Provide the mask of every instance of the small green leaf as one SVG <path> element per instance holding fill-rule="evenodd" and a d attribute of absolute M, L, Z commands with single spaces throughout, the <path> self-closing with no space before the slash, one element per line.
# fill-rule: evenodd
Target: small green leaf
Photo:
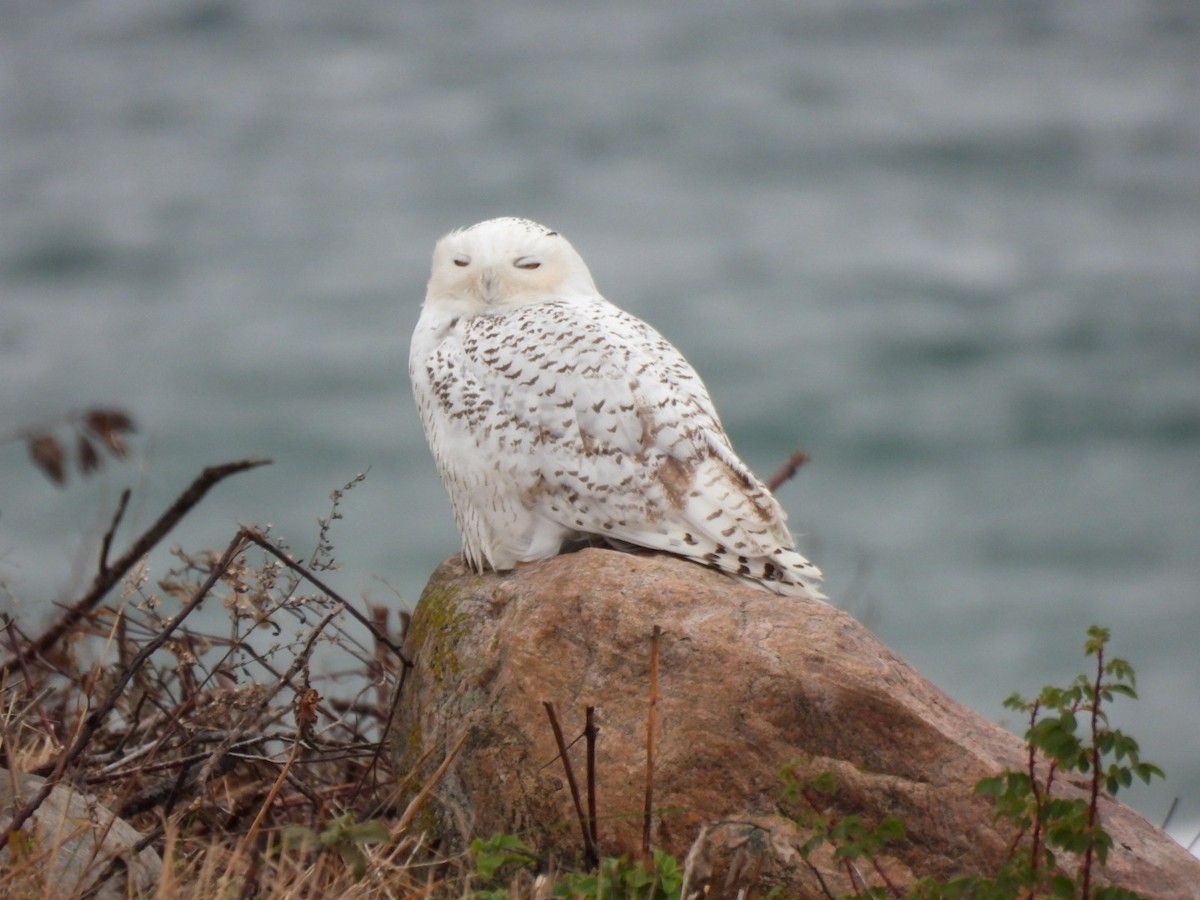
<path fill-rule="evenodd" d="M 1014 692 L 1003 701 L 1003 707 L 1023 712 L 1029 712 L 1032 708 L 1032 704 L 1019 694 Z"/>
<path fill-rule="evenodd" d="M 358 847 L 352 844 L 344 844 L 338 848 L 338 852 L 343 861 L 350 869 L 355 881 L 360 881 L 365 874 L 367 866 L 366 858 L 358 848 Z"/>
<path fill-rule="evenodd" d="M 283 830 L 282 837 L 284 849 L 307 849 L 319 844 L 318 835 L 312 829 L 299 825 L 288 825 Z"/>
<path fill-rule="evenodd" d="M 1135 767 L 1135 771 L 1139 779 L 1148 784 L 1152 778 L 1156 777 L 1162 779 L 1166 777 L 1162 769 L 1151 763 L 1138 763 Z"/>
<path fill-rule="evenodd" d="M 799 849 L 802 859 L 808 860 L 812 852 L 824 843 L 826 838 L 823 834 L 818 834 L 806 841 Z"/>
<path fill-rule="evenodd" d="M 476 874 L 485 881 L 491 880 L 500 868 L 511 863 L 525 865 L 535 860 L 536 856 L 521 839 L 513 835 L 496 834 L 486 840 L 476 839 L 471 843 L 471 850 L 475 860 Z"/>
<path fill-rule="evenodd" d="M 902 821 L 896 817 L 887 817 L 880 822 L 876 830 L 876 836 L 882 843 L 903 841 L 907 836 L 905 828 Z"/>
<path fill-rule="evenodd" d="M 1051 877 L 1049 886 L 1053 897 L 1062 898 L 1065 900 L 1073 900 L 1076 896 L 1076 887 L 1074 879 L 1061 875 Z"/>

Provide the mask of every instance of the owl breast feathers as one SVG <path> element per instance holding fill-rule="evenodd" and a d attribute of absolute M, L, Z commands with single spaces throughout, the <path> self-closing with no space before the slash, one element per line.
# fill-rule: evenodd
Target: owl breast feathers
<path fill-rule="evenodd" d="M 530 221 L 494 219 L 448 235 L 436 245 L 426 299 L 411 343 L 409 371 L 421 420 L 462 536 L 464 557 L 477 571 L 510 569 L 517 563 L 555 556 L 565 544 L 582 538 L 669 552 L 732 574 L 776 592 L 817 599 L 821 572 L 796 551 L 780 504 L 734 453 L 702 381 L 680 353 L 648 324 L 610 304 L 598 292 L 581 257 L 562 236 Z"/>

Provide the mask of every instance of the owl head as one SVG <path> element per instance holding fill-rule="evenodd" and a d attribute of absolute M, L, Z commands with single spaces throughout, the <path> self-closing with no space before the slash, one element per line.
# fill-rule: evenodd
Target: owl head
<path fill-rule="evenodd" d="M 426 306 L 435 304 L 456 315 L 497 314 L 518 306 L 579 296 L 595 296 L 597 292 L 586 264 L 568 241 L 556 232 L 529 220 L 508 217 L 489 220 L 448 234 L 439 241 L 434 250 L 431 275 L 427 289 Z"/>

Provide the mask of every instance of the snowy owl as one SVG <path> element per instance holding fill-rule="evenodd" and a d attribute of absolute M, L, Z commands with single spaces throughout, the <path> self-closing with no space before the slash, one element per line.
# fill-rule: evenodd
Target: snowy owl
<path fill-rule="evenodd" d="M 464 558 L 476 571 L 511 569 L 518 563 L 553 557 L 566 544 L 581 540 L 665 551 L 731 574 L 778 593 L 817 599 L 821 572 L 795 550 L 782 507 L 734 452 L 701 379 L 681 354 L 648 324 L 611 304 L 599 293 L 583 259 L 559 233 L 524 219 L 499 217 L 447 235 L 436 244 L 426 298 L 411 342 L 409 372 L 421 421 L 461 532 Z"/>

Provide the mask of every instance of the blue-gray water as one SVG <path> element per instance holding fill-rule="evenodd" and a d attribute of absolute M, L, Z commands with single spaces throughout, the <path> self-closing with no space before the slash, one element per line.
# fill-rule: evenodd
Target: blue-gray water
<path fill-rule="evenodd" d="M 1143 699 L 1117 708 L 1116 718 L 1169 773 L 1167 783 L 1129 796 L 1154 821 L 1180 796 L 1174 833 L 1190 840 L 1200 822 L 1200 6 L 1190 0 L 1045 2 L 857 2 L 617 4 L 130 0 L 5 0 L 0 52 L 0 433 L 91 403 L 122 404 L 140 421 L 136 462 L 59 492 L 32 470 L 19 443 L 0 446 L 0 573 L 23 613 L 35 617 L 80 589 L 121 486 L 136 488 L 127 535 L 146 525 L 206 464 L 265 454 L 276 465 L 223 484 L 171 537 L 191 550 L 226 544 L 237 521 L 272 523 L 299 551 L 311 548 L 330 491 L 369 467 L 334 532 L 343 568 L 332 580 L 350 594 L 409 601 L 458 540 L 410 398 L 404 366 L 434 240 L 447 229 L 503 213 L 531 216 L 564 231 L 585 257 L 605 294 L 662 329 L 701 370 L 741 454 L 765 477 L 799 445 L 814 459 L 780 494 L 833 596 L 954 696 L 999 720 L 1003 697 L 1075 675 L 1086 625 L 1103 622 L 1138 670 Z"/>

